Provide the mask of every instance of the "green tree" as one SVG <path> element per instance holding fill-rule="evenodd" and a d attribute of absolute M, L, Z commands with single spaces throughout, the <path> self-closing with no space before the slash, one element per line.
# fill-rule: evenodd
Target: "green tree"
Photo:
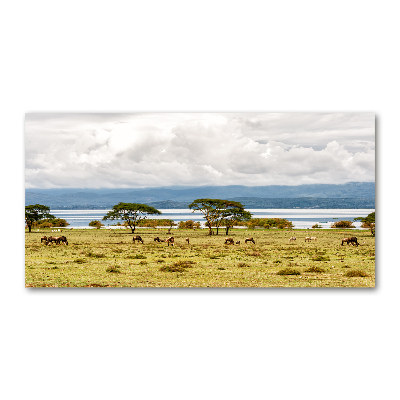
<path fill-rule="evenodd" d="M 116 205 L 114 205 L 112 210 L 107 213 L 103 218 L 103 220 L 112 220 L 119 219 L 124 221 L 131 229 L 131 233 L 135 233 L 136 226 L 140 220 L 147 218 L 148 215 L 159 215 L 162 213 L 155 208 L 144 204 L 132 203 L 125 203 L 121 202 Z"/>
<path fill-rule="evenodd" d="M 238 224 L 242 222 L 248 221 L 251 219 L 252 215 L 249 211 L 244 210 L 243 206 L 241 207 L 237 207 L 228 209 L 223 212 L 222 218 L 222 222 L 225 226 L 226 231 L 226 235 L 228 235 L 229 229 Z"/>
<path fill-rule="evenodd" d="M 249 229 L 255 229 L 256 227 L 260 227 L 266 229 L 275 228 L 282 229 L 289 228 L 287 229 L 292 229 L 293 228 L 293 224 L 292 222 L 282 218 L 252 218 L 252 219 L 248 221 L 243 223 L 239 223 L 240 225 L 244 225 L 248 226 Z"/>
<path fill-rule="evenodd" d="M 194 222 L 193 220 L 190 220 L 186 221 L 180 221 L 178 227 L 178 229 L 189 229 L 200 228 L 200 223 L 198 222 Z"/>
<path fill-rule="evenodd" d="M 239 202 L 232 201 L 228 200 L 214 199 L 195 199 L 188 207 L 194 211 L 199 210 L 202 214 L 206 221 L 205 225 L 209 228 L 209 235 L 212 235 L 212 228 L 214 225 L 217 229 L 217 233 L 218 235 L 218 230 L 222 223 L 222 221 L 228 210 L 236 209 L 243 209 L 244 206 Z"/>
<path fill-rule="evenodd" d="M 331 225 L 331 228 L 355 228 L 355 227 L 352 223 L 352 221 L 344 220 L 340 220 L 342 221 L 338 221 Z"/>
<path fill-rule="evenodd" d="M 356 221 L 361 221 L 362 223 L 361 227 L 364 228 L 369 228 L 371 232 L 372 236 L 375 236 L 375 212 L 373 212 L 369 214 L 368 213 L 367 217 L 358 217 L 353 220 Z"/>
<path fill-rule="evenodd" d="M 87 224 L 91 227 L 94 227 L 98 229 L 99 229 L 103 226 L 105 225 L 98 220 L 94 220 L 88 223 L 90 224 Z"/>
<path fill-rule="evenodd" d="M 138 222 L 137 226 L 144 227 L 155 228 L 158 226 L 167 226 L 171 227 L 176 225 L 172 219 L 145 219 L 147 220 L 142 220 Z"/>
<path fill-rule="evenodd" d="M 44 227 L 42 226 L 45 222 L 46 225 L 50 223 L 50 227 L 65 227 L 70 225 L 65 219 L 57 218 L 46 218 L 46 219 L 33 224 L 33 226 Z"/>
<path fill-rule="evenodd" d="M 48 212 L 50 212 L 50 207 L 38 204 L 34 204 L 36 205 L 30 205 L 25 207 L 25 220 L 26 224 L 28 227 L 29 232 L 32 232 L 31 231 L 33 224 L 43 219 L 45 219 L 56 218 Z"/>

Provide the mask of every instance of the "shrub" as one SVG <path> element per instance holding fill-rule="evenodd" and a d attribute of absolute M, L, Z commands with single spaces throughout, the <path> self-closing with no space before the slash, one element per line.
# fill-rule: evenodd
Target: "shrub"
<path fill-rule="evenodd" d="M 238 222 L 237 225 L 243 225 L 248 226 L 249 229 L 255 229 L 256 227 L 260 227 L 266 229 L 275 228 L 273 227 L 280 229 L 289 228 L 293 228 L 293 224 L 292 222 L 282 218 L 252 218 L 248 221 L 242 222 Z"/>
<path fill-rule="evenodd" d="M 331 227 L 332 228 L 355 228 L 355 227 L 352 223 L 352 221 L 342 220 L 343 221 L 338 221 L 332 224 Z"/>
<path fill-rule="evenodd" d="M 105 254 L 101 253 L 93 253 L 89 251 L 90 252 L 86 252 L 86 255 L 89 257 L 99 258 L 103 258 L 106 257 Z"/>
<path fill-rule="evenodd" d="M 194 222 L 193 220 L 190 220 L 186 221 L 180 221 L 178 227 L 178 229 L 187 229 L 200 228 L 200 223 L 198 222 Z"/>
<path fill-rule="evenodd" d="M 359 270 L 351 270 L 346 273 L 345 276 L 350 277 L 366 277 L 369 275 L 364 272 L 365 271 Z"/>
<path fill-rule="evenodd" d="M 195 262 L 190 260 L 179 260 L 173 263 L 174 266 L 179 266 L 185 268 L 193 267 L 192 266 L 194 263 L 195 265 Z"/>
<path fill-rule="evenodd" d="M 106 271 L 106 272 L 113 273 L 120 273 L 121 271 L 115 266 L 113 267 L 111 266 L 107 268 Z"/>
<path fill-rule="evenodd" d="M 299 270 L 292 268 L 284 268 L 277 272 L 277 275 L 299 275 L 301 274 Z"/>
<path fill-rule="evenodd" d="M 170 266 L 164 266 L 159 269 L 160 271 L 167 272 L 183 272 L 188 268 L 192 267 L 193 264 L 195 264 L 195 262 L 188 260 L 180 260 L 175 262 Z"/>
<path fill-rule="evenodd" d="M 250 265 L 243 262 L 242 262 L 238 264 L 238 267 L 242 268 L 243 267 L 250 267 Z"/>
<path fill-rule="evenodd" d="M 322 273 L 326 271 L 322 268 L 315 266 L 313 266 L 305 270 L 305 272 L 318 273 Z"/>
<path fill-rule="evenodd" d="M 312 261 L 330 261 L 330 258 L 327 256 L 318 255 L 314 257 L 313 256 Z"/>
<path fill-rule="evenodd" d="M 146 259 L 146 256 L 145 256 L 141 254 L 137 254 L 133 255 L 129 255 L 125 258 L 132 259 Z"/>
<path fill-rule="evenodd" d="M 159 269 L 160 271 L 165 272 L 184 272 L 185 270 L 185 268 L 184 267 L 172 265 L 173 266 L 164 266 Z"/>
<path fill-rule="evenodd" d="M 87 224 L 91 227 L 97 227 L 95 228 L 100 229 L 102 225 L 103 226 L 105 225 L 98 220 L 94 220 L 88 223 L 90 224 Z"/>

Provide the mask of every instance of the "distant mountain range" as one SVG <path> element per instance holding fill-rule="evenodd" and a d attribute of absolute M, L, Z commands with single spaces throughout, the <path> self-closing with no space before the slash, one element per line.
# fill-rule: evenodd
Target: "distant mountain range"
<path fill-rule="evenodd" d="M 304 185 L 294 186 L 242 186 L 236 185 L 232 186 L 168 187 L 129 189 L 25 189 L 25 205 L 42 204 L 54 209 L 108 209 L 120 202 L 143 203 L 162 209 L 186 208 L 194 200 L 200 198 L 215 198 L 239 201 L 248 208 L 375 208 L 375 183 L 353 182 L 339 185 L 327 184 Z"/>

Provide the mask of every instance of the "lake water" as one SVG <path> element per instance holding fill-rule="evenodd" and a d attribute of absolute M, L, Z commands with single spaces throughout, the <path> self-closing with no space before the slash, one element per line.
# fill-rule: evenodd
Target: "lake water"
<path fill-rule="evenodd" d="M 357 217 L 365 217 L 376 210 L 372 209 L 248 209 L 252 214 L 254 218 L 285 218 L 293 223 L 295 229 L 305 229 L 310 228 L 317 223 L 325 229 L 330 228 L 331 224 L 339 220 L 352 220 Z M 64 219 L 70 224 L 68 228 L 80 229 L 84 228 L 91 229 L 88 225 L 91 220 L 99 220 L 107 227 L 116 224 L 117 220 L 111 221 L 101 221 L 104 215 L 111 210 L 50 210 L 55 217 Z M 199 221 L 204 227 L 204 220 L 203 215 L 199 212 L 193 212 L 188 209 L 160 209 L 163 215 L 149 216 L 153 219 L 172 219 L 175 223 L 188 220 Z M 353 223 L 356 228 L 361 227 L 361 222 L 357 221 Z"/>

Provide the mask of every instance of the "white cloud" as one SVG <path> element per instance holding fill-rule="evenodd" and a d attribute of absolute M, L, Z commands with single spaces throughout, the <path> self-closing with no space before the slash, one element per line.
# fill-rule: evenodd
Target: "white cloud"
<path fill-rule="evenodd" d="M 230 114 L 182 113 L 159 113 L 155 114 L 37 114 L 27 115 L 25 133 L 26 165 L 26 187 L 129 187 L 183 185 L 220 185 L 237 184 L 250 185 L 320 183 L 339 183 L 351 181 L 373 181 L 375 170 L 374 116 L 367 113 L 331 114 L 296 113 L 270 114 L 234 113 Z"/>

